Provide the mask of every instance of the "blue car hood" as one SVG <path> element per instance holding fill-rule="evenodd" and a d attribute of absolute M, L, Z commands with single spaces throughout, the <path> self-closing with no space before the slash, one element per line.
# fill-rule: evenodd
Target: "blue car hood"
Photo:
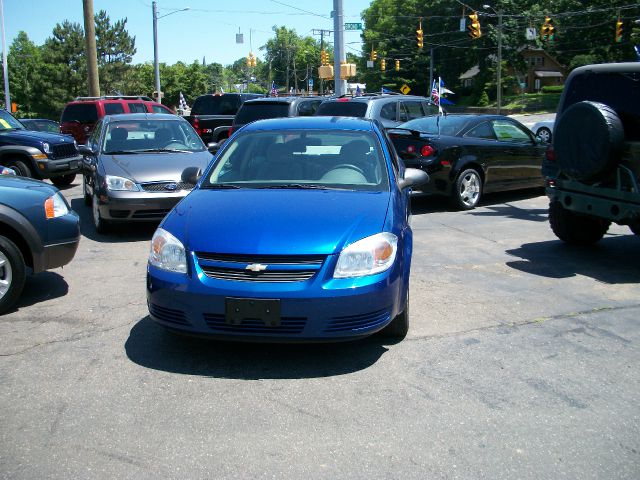
<path fill-rule="evenodd" d="M 194 191 L 179 204 L 165 220 L 162 226 L 184 242 L 186 250 L 218 253 L 257 254 L 330 254 L 340 252 L 344 246 L 382 231 L 390 199 L 390 192 L 373 192 L 290 190 L 264 190 L 258 189 L 228 190 L 208 190 L 200 189 Z"/>

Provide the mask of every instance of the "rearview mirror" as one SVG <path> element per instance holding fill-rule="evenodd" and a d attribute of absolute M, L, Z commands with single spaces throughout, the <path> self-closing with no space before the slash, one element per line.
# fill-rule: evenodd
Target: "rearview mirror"
<path fill-rule="evenodd" d="M 181 175 L 181 181 L 184 183 L 195 185 L 198 181 L 202 175 L 202 170 L 198 167 L 188 167 L 184 169 Z"/>
<path fill-rule="evenodd" d="M 413 186 L 418 186 L 426 184 L 429 180 L 429 175 L 425 172 L 423 170 L 411 168 L 406 168 L 404 174 L 404 178 L 401 179 L 398 184 L 401 190 Z"/>

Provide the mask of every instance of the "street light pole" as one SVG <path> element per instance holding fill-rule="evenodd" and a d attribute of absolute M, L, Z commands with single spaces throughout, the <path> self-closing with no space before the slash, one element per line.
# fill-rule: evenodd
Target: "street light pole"
<path fill-rule="evenodd" d="M 157 102 L 162 104 L 162 98 L 161 93 L 158 51 L 157 22 L 159 18 L 162 18 L 177 12 L 185 11 L 190 9 L 190 7 L 186 7 L 181 9 L 175 10 L 164 15 L 158 16 L 157 7 L 157 2 L 153 0 L 152 5 L 153 31 L 154 53 L 154 63 L 155 85 L 156 90 L 157 94 Z"/>
<path fill-rule="evenodd" d="M 3 4 L 2 0 L 0 0 L 0 20 L 2 31 L 2 45 L 3 55 L 2 59 L 3 71 L 4 82 L 5 104 L 5 108 L 9 113 L 11 110 L 11 104 L 9 88 L 8 66 L 7 61 L 6 39 L 5 34 L 4 17 Z"/>
<path fill-rule="evenodd" d="M 501 110 L 502 97 L 501 80 L 501 73 L 502 51 L 502 26 L 503 10 L 496 10 L 490 5 L 486 4 L 482 6 L 485 9 L 490 9 L 497 15 L 498 19 L 497 41 L 498 45 L 497 66 L 496 78 L 497 88 L 496 100 L 497 106 L 497 114 L 500 114 Z"/>

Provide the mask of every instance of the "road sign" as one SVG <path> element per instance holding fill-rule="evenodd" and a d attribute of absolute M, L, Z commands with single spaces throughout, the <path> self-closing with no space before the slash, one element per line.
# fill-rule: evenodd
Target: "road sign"
<path fill-rule="evenodd" d="M 308 85 L 310 88 L 314 86 L 313 85 L 314 83 L 312 78 L 309 78 L 308 83 Z"/>
<path fill-rule="evenodd" d="M 405 84 L 403 84 L 400 88 L 400 92 L 405 95 L 407 95 L 410 91 L 411 90 L 409 86 Z"/>
<path fill-rule="evenodd" d="M 362 23 L 345 23 L 344 25 L 344 29 L 347 30 L 362 30 Z"/>

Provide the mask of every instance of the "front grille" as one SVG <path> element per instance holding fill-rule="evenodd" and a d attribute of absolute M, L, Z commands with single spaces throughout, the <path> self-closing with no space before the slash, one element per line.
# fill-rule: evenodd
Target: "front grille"
<path fill-rule="evenodd" d="M 199 266 L 208 277 L 223 280 L 257 282 L 273 282 L 277 283 L 290 282 L 299 282 L 311 279 L 320 269 L 326 257 L 325 255 L 260 255 L 222 254 L 203 252 L 196 252 Z M 260 266 L 261 271 L 252 271 L 248 266 Z"/>
<path fill-rule="evenodd" d="M 170 192 L 184 190 L 192 190 L 195 185 L 190 183 L 182 182 L 150 182 L 141 184 L 144 191 L 153 192 Z M 175 186 L 175 188 L 167 188 L 168 185 Z"/>
<path fill-rule="evenodd" d="M 178 310 L 159 306 L 149 302 L 149 310 L 151 315 L 162 321 L 179 325 L 188 326 L 191 324 L 187 321 L 185 312 Z"/>
<path fill-rule="evenodd" d="M 338 332 L 364 330 L 373 328 L 388 321 L 390 317 L 390 311 L 387 309 L 383 309 L 365 314 L 335 317 L 331 318 L 325 329 L 325 332 Z"/>
<path fill-rule="evenodd" d="M 73 157 L 77 156 L 78 154 L 76 146 L 72 143 L 67 143 L 69 144 L 65 144 L 53 145 L 51 147 L 51 151 L 50 158 L 55 159 L 59 159 Z"/>
<path fill-rule="evenodd" d="M 225 316 L 219 314 L 205 313 L 203 317 L 208 327 L 213 331 L 223 333 L 246 333 L 266 335 L 297 334 L 301 333 L 304 329 L 308 318 L 300 317 L 285 317 L 281 318 L 280 326 L 274 327 L 266 326 L 263 321 L 255 319 L 244 319 L 240 325 L 230 325 L 225 323 Z"/>
<path fill-rule="evenodd" d="M 156 209 L 154 210 L 139 210 L 134 212 L 131 218 L 136 219 L 145 219 L 154 220 L 156 219 L 161 220 L 171 210 L 167 209 Z"/>

